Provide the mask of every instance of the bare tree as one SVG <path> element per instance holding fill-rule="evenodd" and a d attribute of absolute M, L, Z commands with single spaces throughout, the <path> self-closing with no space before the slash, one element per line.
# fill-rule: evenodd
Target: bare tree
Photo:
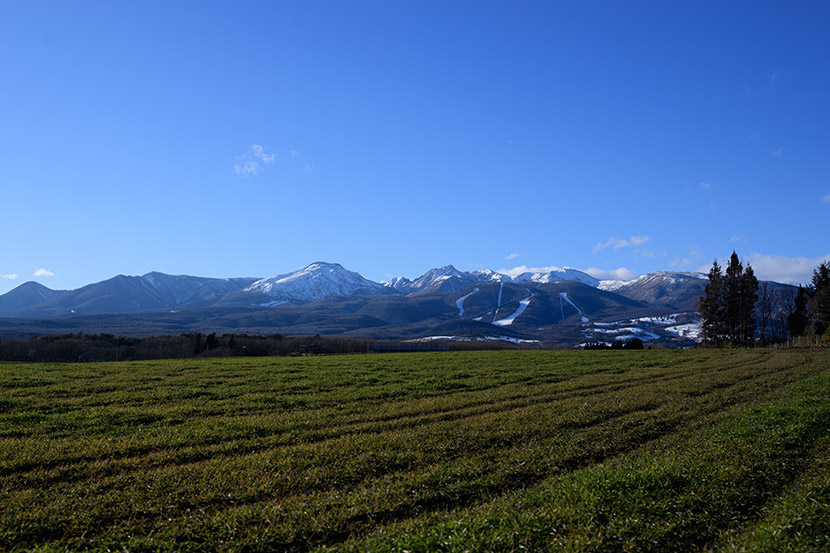
<path fill-rule="evenodd" d="M 778 333 L 779 339 L 785 339 L 789 334 L 789 321 L 796 309 L 795 303 L 796 291 L 794 288 L 788 287 L 781 290 L 776 299 L 774 310 L 774 318 L 777 324 L 775 326 Z"/>
<path fill-rule="evenodd" d="M 762 346 L 766 345 L 766 336 L 768 327 L 772 327 L 773 319 L 773 315 L 777 302 L 777 296 L 775 290 L 768 281 L 764 281 L 760 284 L 759 295 L 759 299 L 758 308 L 761 321 L 760 338 Z M 774 334 L 776 329 L 772 328 Z"/>

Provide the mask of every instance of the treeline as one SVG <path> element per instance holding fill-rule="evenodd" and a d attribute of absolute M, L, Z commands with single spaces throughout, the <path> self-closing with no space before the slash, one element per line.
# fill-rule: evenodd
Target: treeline
<path fill-rule="evenodd" d="M 55 336 L 35 337 L 24 339 L 0 339 L 0 360 L 34 362 L 88 362 L 236 356 L 273 356 L 277 355 L 366 352 L 372 342 L 356 339 L 315 337 L 285 337 L 281 335 L 258 336 L 239 334 L 227 334 L 223 335 L 192 333 L 175 336 L 157 336 L 142 338 L 116 336 L 109 334 L 87 334 L 79 333 Z"/>
<path fill-rule="evenodd" d="M 759 283 L 750 264 L 744 265 L 734 251 L 724 272 L 715 259 L 708 275 L 709 281 L 703 294 L 698 301 L 698 309 L 702 318 L 702 333 L 704 346 L 719 347 L 734 345 L 748 346 L 787 343 L 794 341 L 830 344 L 830 263 L 824 262 L 814 270 L 811 284 L 793 289 L 777 289 L 768 282 Z"/>
<path fill-rule="evenodd" d="M 625 341 L 618 339 L 609 345 L 605 342 L 587 343 L 583 346 L 585 350 L 631 350 L 633 349 L 640 350 L 644 349 L 644 344 L 642 340 L 638 338 L 632 338 Z"/>
<path fill-rule="evenodd" d="M 117 336 L 110 334 L 90 334 L 78 333 L 54 336 L 0 339 L 0 361 L 37 362 L 80 362 L 119 361 L 209 357 L 310 355 L 354 353 L 366 353 L 378 346 L 412 346 L 412 343 L 322 336 L 286 337 L 279 334 L 265 336 L 240 334 L 191 333 L 174 336 L 157 336 L 141 338 Z M 502 342 L 453 342 L 429 343 L 454 350 L 475 349 L 524 349 L 528 347 Z"/>

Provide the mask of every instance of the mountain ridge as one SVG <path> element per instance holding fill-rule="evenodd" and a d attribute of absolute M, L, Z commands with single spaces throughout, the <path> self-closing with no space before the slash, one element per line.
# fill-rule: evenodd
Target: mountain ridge
<path fill-rule="evenodd" d="M 708 280 L 700 273 L 656 272 L 628 281 L 600 281 L 583 272 L 567 268 L 511 275 L 489 270 L 461 271 L 451 265 L 431 269 L 412 281 L 402 276 L 383 283 L 372 281 L 336 263 L 316 262 L 296 271 L 264 278 L 210 278 L 152 272 L 139 276 L 117 276 L 73 290 L 55 291 L 36 283 L 25 283 L 0 297 L 0 335 L 60 334 L 72 332 L 130 334 L 209 332 L 272 334 L 326 334 L 400 340 L 452 335 L 458 339 L 489 339 L 493 336 L 565 347 L 591 341 L 637 337 L 661 346 L 689 346 L 700 336 L 696 302 Z"/>

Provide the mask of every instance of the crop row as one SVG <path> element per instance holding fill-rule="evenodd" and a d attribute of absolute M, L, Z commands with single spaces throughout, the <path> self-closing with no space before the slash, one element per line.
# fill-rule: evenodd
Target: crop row
<path fill-rule="evenodd" d="M 830 370 L 827 357 L 794 352 L 578 352 L 472 352 L 447 355 L 351 356 L 295 359 L 164 362 L 98 366 L 0 365 L 0 381 L 10 392 L 0 415 L 0 540 L 20 550 L 36 547 L 149 550 L 272 550 L 305 551 L 320 547 L 384 550 L 390 543 L 436 547 L 435 540 L 463 521 L 471 537 L 498 519 L 500 525 L 545 506 L 562 505 L 547 492 L 592 472 L 636 459 L 675 455 L 711 461 L 714 453 L 696 452 L 700 440 L 717 444 L 721 426 L 757 404 L 791 400 L 790 395 Z M 814 438 L 800 438 L 789 470 L 773 492 L 795 479 L 822 435 L 813 422 Z M 750 435 L 742 459 L 758 458 L 762 469 L 770 456 Z M 521 543 L 540 545 L 522 518 L 513 530 Z M 802 418 L 816 417 L 814 405 L 802 402 Z M 546 520 L 530 517 L 530 526 L 552 528 Z M 738 532 L 718 519 L 712 528 Z M 699 539 L 712 542 L 712 532 Z"/>

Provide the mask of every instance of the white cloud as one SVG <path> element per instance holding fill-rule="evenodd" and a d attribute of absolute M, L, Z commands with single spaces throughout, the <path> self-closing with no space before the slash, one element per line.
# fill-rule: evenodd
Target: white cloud
<path fill-rule="evenodd" d="M 13 273 L 8 273 L 6 274 L 0 274 L 0 278 L 11 280 L 17 279 L 20 275 Z"/>
<path fill-rule="evenodd" d="M 821 201 L 826 204 L 830 204 L 830 194 L 827 194 L 821 198 Z"/>
<path fill-rule="evenodd" d="M 710 189 L 711 188 L 711 184 L 706 182 L 700 182 L 699 185 L 702 188 L 706 189 Z"/>
<path fill-rule="evenodd" d="M 729 241 L 733 243 L 742 241 L 744 239 L 744 235 L 734 235 L 729 239 L 731 240 Z"/>
<path fill-rule="evenodd" d="M 267 164 L 273 163 L 275 159 L 275 154 L 271 153 L 265 153 L 264 148 L 257 144 L 253 144 L 251 147 L 254 156 L 262 161 Z"/>
<path fill-rule="evenodd" d="M 677 257 L 668 264 L 672 268 L 684 268 L 688 267 L 693 263 L 691 259 L 686 257 Z"/>
<path fill-rule="evenodd" d="M 632 236 L 628 239 L 622 239 L 618 237 L 612 237 L 604 243 L 598 243 L 593 249 L 593 253 L 596 253 L 611 246 L 615 252 L 623 248 L 637 246 L 644 244 L 650 241 L 652 237 L 646 236 Z"/>
<path fill-rule="evenodd" d="M 625 281 L 634 279 L 641 275 L 623 267 L 612 270 L 606 270 L 595 268 L 590 268 L 583 270 L 593 277 L 602 280 L 623 280 Z"/>
<path fill-rule="evenodd" d="M 304 169 L 307 173 L 311 173 L 312 172 L 314 167 L 313 164 L 309 163 L 305 163 L 304 165 Z"/>
<path fill-rule="evenodd" d="M 770 153 L 771 156 L 776 157 L 780 157 L 783 153 L 783 147 L 775 150 L 771 150 Z"/>
<path fill-rule="evenodd" d="M 239 163 L 234 164 L 234 170 L 238 176 L 246 176 L 256 175 L 260 166 L 260 162 L 267 164 L 273 163 L 276 158 L 274 153 L 266 153 L 264 148 L 257 144 L 250 145 L 250 151 L 236 157 Z"/>
<path fill-rule="evenodd" d="M 288 152 L 291 158 L 297 158 L 300 154 L 297 150 L 293 149 L 292 149 L 288 151 Z"/>
<path fill-rule="evenodd" d="M 44 268 L 38 268 L 33 274 L 33 276 L 38 277 L 48 277 L 53 276 L 56 274 Z"/>
<path fill-rule="evenodd" d="M 256 162 L 248 161 L 241 164 L 235 164 L 234 169 L 237 175 L 244 176 L 252 175 L 257 173 L 258 165 Z"/>
<path fill-rule="evenodd" d="M 517 253 L 512 253 L 505 257 L 505 260 L 511 260 L 517 258 L 521 256 L 521 254 Z"/>
<path fill-rule="evenodd" d="M 773 256 L 756 253 L 752 253 L 746 259 L 753 267 L 756 277 L 763 280 L 771 280 L 788 284 L 810 283 L 813 272 L 822 262 L 830 262 L 830 254 L 820 257 L 813 258 L 797 257 Z"/>

